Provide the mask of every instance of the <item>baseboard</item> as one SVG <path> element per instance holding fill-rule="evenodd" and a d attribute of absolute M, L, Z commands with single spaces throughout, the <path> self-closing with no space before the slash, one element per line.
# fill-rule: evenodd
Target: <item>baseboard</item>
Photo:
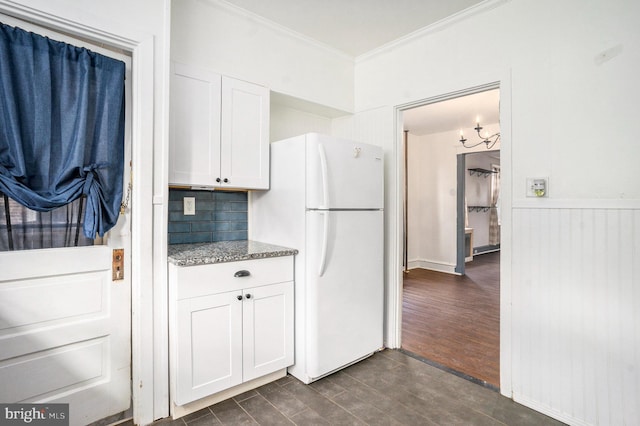
<path fill-rule="evenodd" d="M 422 260 L 412 260 L 408 261 L 408 268 L 409 270 L 418 268 L 458 275 L 455 271 L 455 265 L 446 263 L 426 260 L 420 259 Z"/>
<path fill-rule="evenodd" d="M 517 403 L 525 406 L 540 413 L 567 424 L 579 426 L 588 426 L 590 423 L 582 419 L 577 418 L 563 412 L 555 410 L 546 405 L 515 392 L 513 394 L 513 401 Z"/>
<path fill-rule="evenodd" d="M 266 384 L 286 376 L 287 372 L 286 368 L 258 378 L 212 395 L 189 403 L 181 406 L 172 402 L 171 407 L 171 415 L 174 420 L 184 416 L 238 395 Z"/>
<path fill-rule="evenodd" d="M 498 245 L 486 245 L 482 246 L 474 247 L 473 252 L 473 256 L 493 252 L 500 251 L 500 244 L 496 244 Z"/>

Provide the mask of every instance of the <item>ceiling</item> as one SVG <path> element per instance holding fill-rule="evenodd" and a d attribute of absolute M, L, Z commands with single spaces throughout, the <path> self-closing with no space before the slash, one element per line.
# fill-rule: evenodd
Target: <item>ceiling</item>
<path fill-rule="evenodd" d="M 219 0 L 238 7 L 354 57 L 358 56 L 464 10 L 479 3 L 484 0 L 305 0 Z"/>
<path fill-rule="evenodd" d="M 474 6 L 485 0 L 282 0 L 215 0 L 237 7 L 346 54 L 354 58 Z M 482 123 L 497 123 L 499 119 L 499 90 L 494 90 L 439 102 L 403 112 L 405 128 L 418 135 L 442 132 L 475 126 L 475 119 L 479 116 Z"/>
<path fill-rule="evenodd" d="M 415 135 L 423 135 L 475 127 L 477 119 L 481 125 L 499 123 L 499 88 L 425 105 L 404 111 L 403 116 L 404 129 Z"/>

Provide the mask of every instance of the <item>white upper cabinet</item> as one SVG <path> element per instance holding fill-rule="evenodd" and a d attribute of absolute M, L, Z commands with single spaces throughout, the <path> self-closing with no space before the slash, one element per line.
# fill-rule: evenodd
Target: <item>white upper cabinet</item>
<path fill-rule="evenodd" d="M 170 133 L 169 184 L 174 185 L 201 186 L 205 187 L 249 189 L 269 189 L 269 88 L 223 76 L 200 68 L 173 63 L 171 77 L 171 110 Z"/>
<path fill-rule="evenodd" d="M 269 189 L 269 90 L 265 87 L 226 77 L 222 77 L 221 164 L 221 173 L 223 184 L 235 187 L 259 189 Z"/>
<path fill-rule="evenodd" d="M 221 75 L 205 70 L 172 63 L 170 111 L 170 128 L 169 183 L 187 185 L 214 185 L 216 179 L 220 178 L 220 152 L 221 130 L 220 120 L 221 110 Z"/>

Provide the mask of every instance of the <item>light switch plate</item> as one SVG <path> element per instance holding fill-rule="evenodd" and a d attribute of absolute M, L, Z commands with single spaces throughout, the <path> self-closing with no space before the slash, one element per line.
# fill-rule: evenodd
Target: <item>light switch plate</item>
<path fill-rule="evenodd" d="M 549 185 L 549 181 L 548 177 L 532 177 L 530 178 L 526 178 L 526 197 L 539 198 L 544 198 L 548 197 Z"/>
<path fill-rule="evenodd" d="M 184 215 L 195 215 L 195 197 L 184 197 L 183 199 L 183 203 Z"/>

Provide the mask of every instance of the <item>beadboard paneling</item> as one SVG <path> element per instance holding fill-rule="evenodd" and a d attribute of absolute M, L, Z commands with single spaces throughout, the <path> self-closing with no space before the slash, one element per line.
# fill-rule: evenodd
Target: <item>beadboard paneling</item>
<path fill-rule="evenodd" d="M 640 416 L 640 247 L 640 209 L 574 208 L 515 208 L 513 212 L 512 316 L 513 372 L 513 395 L 515 400 L 572 424 L 609 425 L 635 424 Z"/>

